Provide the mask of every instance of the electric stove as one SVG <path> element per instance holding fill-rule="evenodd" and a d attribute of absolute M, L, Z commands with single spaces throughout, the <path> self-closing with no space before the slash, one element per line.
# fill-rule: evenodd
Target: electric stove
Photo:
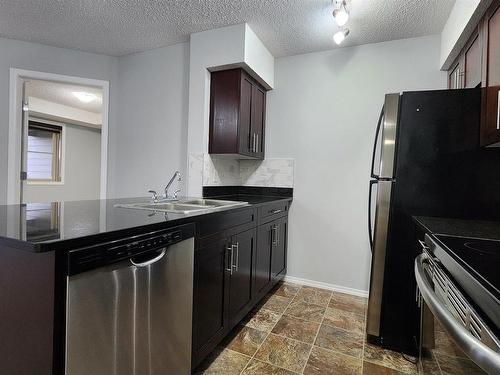
<path fill-rule="evenodd" d="M 445 235 L 433 235 L 434 241 L 427 235 L 425 241 L 434 255 L 458 284 L 472 303 L 476 305 L 484 317 L 492 323 L 492 327 L 495 331 L 500 332 L 500 240 L 496 240 L 481 238 L 474 238 Z"/>

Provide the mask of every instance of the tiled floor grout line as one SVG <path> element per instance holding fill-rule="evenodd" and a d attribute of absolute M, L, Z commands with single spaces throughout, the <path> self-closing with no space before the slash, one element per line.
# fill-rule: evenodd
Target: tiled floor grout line
<path fill-rule="evenodd" d="M 329 292 L 331 293 L 327 303 L 326 306 L 325 311 L 322 318 L 315 336 L 310 349 L 309 353 L 307 357 L 304 365 L 302 369 L 301 374 L 303 374 L 307 365 L 308 362 L 318 336 L 324 321 L 326 313 L 326 309 L 327 309 L 330 303 L 333 296 L 333 292 Z"/>
<path fill-rule="evenodd" d="M 295 293 L 294 297 L 290 298 L 290 301 L 287 305 L 283 311 L 279 316 L 279 317 L 266 335 L 264 339 L 261 344 L 259 344 L 255 352 L 251 358 L 240 373 L 240 375 L 244 372 L 253 359 L 255 359 L 255 355 L 256 355 L 263 344 L 267 339 L 272 332 L 272 331 L 280 320 L 284 314 L 284 313 L 288 308 L 295 298 L 302 286 L 301 286 L 297 292 Z M 258 358 L 259 361 L 270 364 L 276 367 L 281 368 L 280 366 L 277 366 L 273 364 L 266 361 L 262 361 Z M 260 311 L 263 309 L 278 314 L 274 311 L 270 310 L 260 307 L 258 311 Z"/>

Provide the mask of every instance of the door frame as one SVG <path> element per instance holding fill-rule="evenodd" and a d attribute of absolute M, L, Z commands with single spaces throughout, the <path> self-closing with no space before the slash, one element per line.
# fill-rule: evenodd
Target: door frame
<path fill-rule="evenodd" d="M 7 204 L 20 204 L 21 142 L 21 134 L 22 118 L 21 114 L 22 108 L 22 86 L 23 80 L 29 79 L 51 81 L 55 82 L 97 87 L 101 89 L 103 94 L 101 135 L 100 199 L 105 199 L 107 195 L 107 176 L 109 113 L 109 81 L 84 78 L 80 77 L 41 72 L 14 68 L 10 68 L 9 103 L 9 125 L 8 148 L 7 200 Z"/>

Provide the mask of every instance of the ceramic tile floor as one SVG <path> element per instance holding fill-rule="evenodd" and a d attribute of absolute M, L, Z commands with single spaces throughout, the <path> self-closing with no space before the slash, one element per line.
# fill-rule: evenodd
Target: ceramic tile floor
<path fill-rule="evenodd" d="M 309 375 L 330 374 L 343 375 L 358 374 L 382 375 L 395 374 L 418 374 L 416 366 L 403 358 L 401 354 L 376 347 L 366 343 L 364 338 L 366 306 L 366 299 L 336 292 L 288 283 L 283 283 L 273 290 L 257 308 L 251 312 L 220 346 L 197 370 L 196 374 L 211 375 L 215 374 L 234 375 L 284 375 L 305 374 Z"/>

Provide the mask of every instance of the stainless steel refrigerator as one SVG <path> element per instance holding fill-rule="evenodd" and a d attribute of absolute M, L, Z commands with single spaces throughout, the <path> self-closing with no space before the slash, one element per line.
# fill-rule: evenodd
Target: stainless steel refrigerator
<path fill-rule="evenodd" d="M 386 95 L 376 132 L 373 153 L 369 199 L 369 231 L 372 254 L 369 300 L 367 314 L 367 339 L 388 348 L 416 354 L 418 327 L 418 312 L 415 302 L 416 287 L 413 272 L 413 261 L 419 252 L 412 216 L 433 216 L 468 219 L 500 220 L 500 147 L 483 148 L 479 147 L 479 138 L 481 115 L 481 89 L 467 89 L 463 90 L 443 90 L 399 93 Z"/>

